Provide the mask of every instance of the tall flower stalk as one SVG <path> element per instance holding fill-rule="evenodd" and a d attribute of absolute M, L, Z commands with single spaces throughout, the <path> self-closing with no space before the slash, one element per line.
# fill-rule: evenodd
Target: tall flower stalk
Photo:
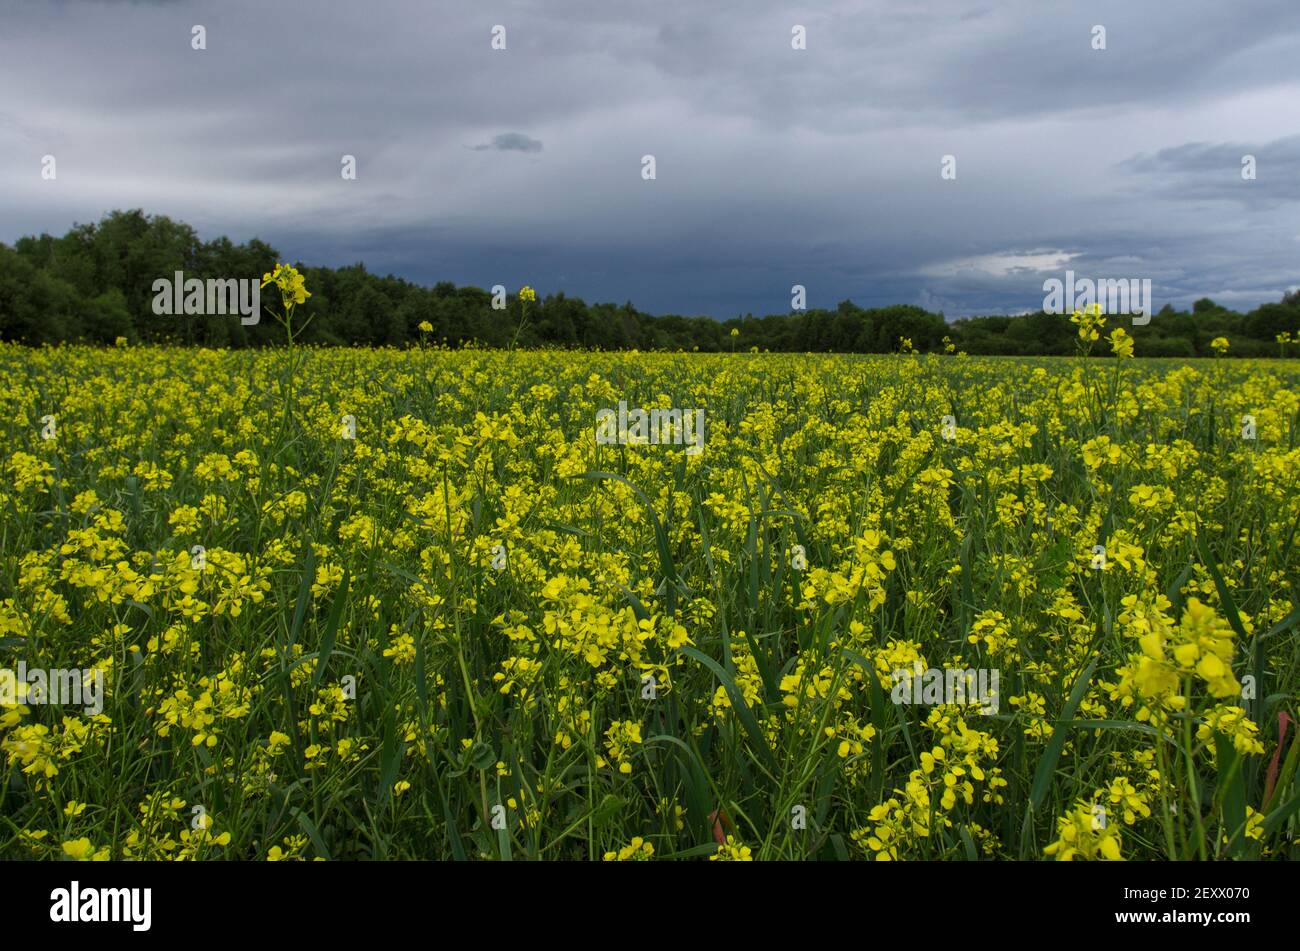
<path fill-rule="evenodd" d="M 527 320 L 527 305 L 532 302 L 536 302 L 536 292 L 531 286 L 526 285 L 520 289 L 518 294 L 521 310 L 521 319 L 510 345 L 509 350 L 513 351 Z"/>
<path fill-rule="evenodd" d="M 303 275 L 289 264 L 277 263 L 275 270 L 264 274 L 260 287 L 264 288 L 271 283 L 279 290 L 281 301 L 280 311 L 271 310 L 272 315 L 286 331 L 287 357 L 283 383 L 283 420 L 287 421 L 293 412 L 296 372 L 302 358 L 295 346 L 295 339 L 300 336 L 310 322 L 310 318 L 295 331 L 293 324 L 295 308 L 304 303 L 311 294 L 306 290 Z"/>

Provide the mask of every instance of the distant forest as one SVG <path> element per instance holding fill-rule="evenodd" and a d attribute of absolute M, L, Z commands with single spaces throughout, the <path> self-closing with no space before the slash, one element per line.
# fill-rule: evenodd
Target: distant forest
<path fill-rule="evenodd" d="M 0 339 L 34 345 L 62 342 L 112 343 L 117 339 L 227 347 L 257 346 L 282 342 L 284 332 L 266 313 L 257 325 L 243 326 L 237 317 L 154 316 L 152 283 L 182 270 L 187 279 L 259 277 L 281 259 L 277 250 L 257 239 L 238 245 L 223 237 L 204 243 L 187 224 L 133 210 L 110 213 L 97 224 L 78 225 L 63 236 L 22 237 L 12 248 L 0 243 Z M 895 352 L 906 337 L 919 352 L 943 351 L 946 336 L 957 349 L 973 355 L 1066 355 L 1076 352 L 1076 329 L 1066 316 L 1038 314 L 968 318 L 954 321 L 911 305 L 866 309 L 845 300 L 836 307 L 760 317 L 749 315 L 720 321 L 709 317 L 652 316 L 627 304 L 594 303 L 555 292 L 528 305 L 528 318 L 516 346 L 603 349 L 824 352 Z M 513 287 L 505 310 L 493 310 L 490 291 L 442 282 L 429 289 L 396 277 L 370 274 L 362 264 L 334 269 L 299 265 L 312 296 L 298 312 L 311 319 L 301 340 L 306 343 L 400 347 L 419 342 L 508 347 L 519 325 L 521 304 Z M 1278 334 L 1300 337 L 1300 295 L 1294 292 L 1242 315 L 1202 298 L 1187 312 L 1165 307 L 1144 328 L 1120 323 L 1135 339 L 1138 356 L 1211 357 L 1210 340 L 1223 335 L 1231 341 L 1230 356 L 1278 356 Z M 1103 341 L 1092 349 L 1099 355 L 1110 353 Z"/>

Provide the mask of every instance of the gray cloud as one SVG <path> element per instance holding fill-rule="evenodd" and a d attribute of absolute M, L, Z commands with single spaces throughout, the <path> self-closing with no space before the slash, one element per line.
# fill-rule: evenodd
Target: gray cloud
<path fill-rule="evenodd" d="M 540 153 L 543 149 L 543 143 L 520 133 L 505 133 L 496 136 L 489 142 L 469 147 L 471 151 L 515 151 L 527 153 Z"/>
<path fill-rule="evenodd" d="M 1249 205 L 1273 206 L 1281 203 L 1300 201 L 1300 134 L 1259 144 L 1194 142 L 1162 149 L 1152 155 L 1137 155 L 1121 163 L 1125 169 L 1148 179 L 1152 190 L 1166 198 L 1234 201 Z M 1254 178 L 1246 178 L 1247 158 L 1253 159 Z"/>
<path fill-rule="evenodd" d="M 810 306 L 927 302 L 951 315 L 1032 310 L 1042 301 L 1043 253 L 1061 254 L 1078 273 L 1151 277 L 1158 302 L 1184 304 L 1202 296 L 1249 308 L 1298 283 L 1296 216 L 1300 9 L 1293 0 L 1183 0 L 1178 6 L 1095 0 L 1084 6 L 1031 0 L 973 4 L 968 0 L 829 0 L 801 8 L 776 0 L 663 0 L 653 5 L 609 4 L 603 0 L 500 1 L 487 12 L 470 0 L 378 0 L 364 11 L 351 0 L 318 0 L 309 10 L 282 0 L 153 3 L 0 0 L 0 88 L 23 91 L 6 99 L 0 119 L 0 240 L 66 228 L 115 208 L 137 207 L 193 222 L 203 236 L 263 237 L 291 258 L 322 264 L 366 263 L 417 280 L 534 287 L 669 312 L 725 316 L 786 310 L 791 283 L 807 286 Z M 1258 156 L 1258 180 L 1240 180 L 1241 153 Z M 40 179 L 41 155 L 58 157 L 58 181 Z M 502 161 L 496 151 L 538 155 L 545 141 L 545 161 Z M 357 181 L 340 179 L 343 154 L 357 156 Z M 190 49 L 191 25 L 207 27 L 207 50 Z M 1107 26 L 1107 50 L 1091 49 L 1092 25 Z M 956 156 L 958 179 L 940 179 L 942 156 Z M 506 26 L 507 50 L 491 50 L 491 28 Z M 807 50 L 790 48 L 793 25 L 806 26 Z M 656 156 L 657 179 L 641 179 L 641 157 Z"/>

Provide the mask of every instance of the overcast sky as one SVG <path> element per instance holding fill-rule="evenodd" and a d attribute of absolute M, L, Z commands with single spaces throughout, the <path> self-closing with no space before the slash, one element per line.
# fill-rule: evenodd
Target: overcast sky
<path fill-rule="evenodd" d="M 138 207 L 192 223 L 203 237 L 264 238 L 287 259 L 332 266 L 358 262 L 417 281 L 561 290 L 591 301 L 628 301 L 654 313 L 729 315 L 788 311 L 792 283 L 806 285 L 809 305 L 916 303 L 953 316 L 1038 310 L 1047 277 L 1152 278 L 1155 308 L 1207 296 L 1243 311 L 1300 284 L 1300 3 L 1295 0 L 995 0 L 822 0 L 795 4 L 753 0 L 364 0 L 157 2 L 107 0 L 0 0 L 0 241 L 66 229 L 117 208 Z M 342 155 L 356 156 L 357 180 L 342 179 Z M 57 179 L 41 179 L 42 156 L 56 156 Z M 1243 180 L 1242 156 L 1256 156 L 1257 178 Z M 206 50 L 192 49 L 192 26 L 206 27 Z M 956 180 L 940 177 L 945 154 L 956 157 Z M 806 27 L 806 50 L 792 49 L 794 26 Z M 494 26 L 505 26 L 505 51 L 491 48 Z M 655 156 L 655 180 L 642 179 L 645 154 Z M 1093 49 L 1095 25 L 1105 26 L 1105 50 Z"/>

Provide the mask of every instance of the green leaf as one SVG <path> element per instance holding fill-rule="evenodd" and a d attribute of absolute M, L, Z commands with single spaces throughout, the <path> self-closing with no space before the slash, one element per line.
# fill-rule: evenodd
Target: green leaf
<path fill-rule="evenodd" d="M 375 793 L 375 806 L 388 802 L 391 797 L 397 774 L 400 767 L 405 746 L 401 731 L 397 728 L 393 711 L 389 708 L 383 716 L 381 754 L 379 783 Z"/>
<path fill-rule="evenodd" d="M 498 760 L 494 748 L 489 744 L 481 741 L 475 743 L 470 752 L 470 765 L 477 770 L 487 770 L 493 768 Z"/>
<path fill-rule="evenodd" d="M 306 611 L 311 598 L 311 590 L 315 576 L 316 554 L 314 548 L 309 546 L 307 559 L 303 572 L 289 635 L 288 644 L 298 643 L 298 637 L 305 619 Z"/>
<path fill-rule="evenodd" d="M 1300 811 L 1300 792 L 1285 804 L 1272 810 L 1264 822 L 1264 831 L 1266 835 L 1271 835 L 1278 831 L 1288 818 Z"/>
<path fill-rule="evenodd" d="M 1221 799 L 1225 829 L 1234 833 L 1245 828 L 1246 822 L 1246 794 L 1242 769 L 1241 755 L 1234 748 L 1231 739 L 1215 731 L 1217 774 L 1217 794 Z M 1229 854 L 1235 858 L 1243 857 L 1246 845 L 1245 840 L 1235 837 L 1229 845 Z"/>
<path fill-rule="evenodd" d="M 312 684 L 313 694 L 317 690 L 325 675 L 328 663 L 333 651 L 344 606 L 346 602 L 351 578 L 350 572 L 346 567 L 334 600 L 318 652 L 317 664 Z"/>
<path fill-rule="evenodd" d="M 1224 612 L 1230 625 L 1242 642 L 1251 641 L 1251 636 L 1245 629 L 1234 599 L 1220 571 L 1217 561 L 1203 538 L 1198 534 L 1196 543 L 1202 562 L 1209 572 L 1218 592 Z"/>
<path fill-rule="evenodd" d="M 1069 730 L 1069 725 L 1091 682 L 1091 678 L 1100 657 L 1095 654 L 1076 680 L 1062 713 L 1056 722 L 1053 733 L 1040 761 L 1032 782 L 1021 841 L 1020 858 L 1025 859 L 1028 845 L 1028 832 L 1034 816 L 1040 808 L 1052 778 Z"/>
<path fill-rule="evenodd" d="M 598 828 L 602 827 L 616 817 L 624 804 L 623 800 L 618 796 L 612 793 L 607 793 L 592 813 L 590 818 L 593 824 Z"/>
<path fill-rule="evenodd" d="M 775 762 L 771 751 L 753 713 L 733 678 L 715 661 L 694 648 L 685 645 L 680 651 L 710 669 L 726 691 L 731 701 L 732 707 L 749 737 L 751 745 L 769 771 L 775 773 Z"/>
<path fill-rule="evenodd" d="M 316 850 L 318 856 L 328 861 L 331 856 L 316 826 L 306 814 L 296 807 L 291 807 L 290 812 L 311 841 Z"/>
<path fill-rule="evenodd" d="M 967 826 L 963 824 L 960 828 L 960 834 L 966 855 L 968 861 L 974 862 L 978 861 L 978 853 L 974 842 L 970 832 Z"/>

